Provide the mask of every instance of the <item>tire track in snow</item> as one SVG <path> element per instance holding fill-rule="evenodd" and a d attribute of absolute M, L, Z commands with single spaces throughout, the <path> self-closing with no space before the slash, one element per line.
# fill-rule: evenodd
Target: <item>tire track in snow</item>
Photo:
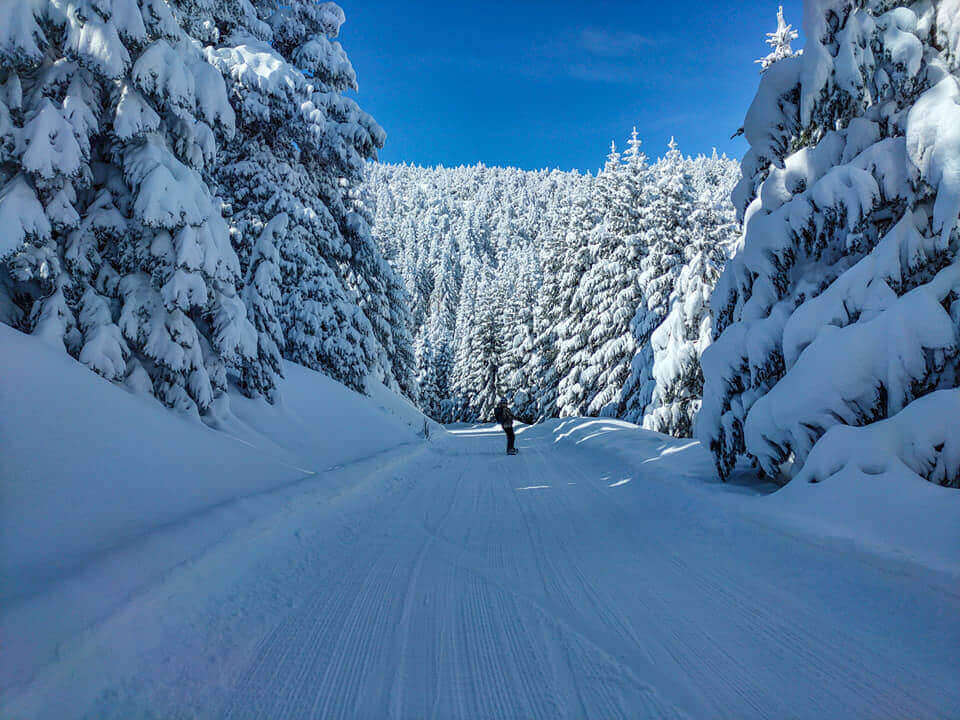
<path fill-rule="evenodd" d="M 598 527 L 616 529 L 610 544 L 647 549 L 642 561 L 633 564 L 655 575 L 657 583 L 635 582 L 636 596 L 647 595 L 653 602 L 644 603 L 644 636 L 653 641 L 659 635 L 660 654 L 671 656 L 679 671 L 690 674 L 691 686 L 709 689 L 706 695 L 721 698 L 733 692 L 733 697 L 714 705 L 712 712 L 726 716 L 729 707 L 751 707 L 756 717 L 782 718 L 802 703 L 818 705 L 823 713 L 857 718 L 868 712 L 871 717 L 938 716 L 923 697 L 936 696 L 937 688 L 898 662 L 883 677 L 863 662 L 864 643 L 842 624 L 834 624 L 827 633 L 821 630 L 829 608 L 800 606 L 789 592 L 775 586 L 763 573 L 753 573 L 742 561 L 715 567 L 699 558 L 695 565 L 688 560 L 698 556 L 688 546 L 682 556 L 659 539 L 640 534 L 608 488 L 588 480 L 599 473 L 581 457 L 572 457 L 566 465 L 579 476 L 578 483 L 591 488 L 597 500 L 594 511 L 605 507 L 611 513 L 609 523 L 596 518 Z M 781 678 L 756 676 L 757 655 L 765 656 L 759 666 L 773 669 L 787 661 L 808 676 L 801 687 L 816 688 L 821 697 L 813 699 L 796 694 L 797 683 L 783 684 Z M 690 589 L 680 594 L 701 599 L 695 614 L 675 612 L 670 606 L 685 585 Z M 752 665 L 745 665 L 737 656 L 746 652 Z M 724 630 L 719 638 L 710 631 L 714 626 Z M 793 610 L 793 618 L 784 617 L 785 607 Z M 669 596 L 658 590 L 662 587 L 670 588 Z M 602 582 L 597 582 L 598 592 L 604 593 Z M 671 628 L 667 634 L 658 628 Z M 821 628 L 815 633 L 806 628 Z"/>
<path fill-rule="evenodd" d="M 558 492 L 520 499 L 518 492 L 513 495 L 536 557 L 536 564 L 546 602 L 534 604 L 562 634 L 560 652 L 552 655 L 556 673 L 571 679 L 580 711 L 577 716 L 595 715 L 599 717 L 683 717 L 681 710 L 661 700 L 653 687 L 639 679 L 632 668 L 620 662 L 604 640 L 604 633 L 598 633 L 589 616 L 605 613 L 606 609 L 592 591 L 583 574 L 572 562 L 571 538 L 565 536 L 570 530 L 570 516 L 559 499 L 568 487 L 565 473 L 547 461 L 547 456 L 537 447 L 532 455 L 541 469 L 530 483 L 551 479 L 550 488 Z M 529 478 L 531 474 L 529 465 L 526 469 Z"/>
<path fill-rule="evenodd" d="M 401 482 L 395 495 L 374 498 L 361 516 L 345 519 L 350 544 L 314 550 L 336 556 L 305 590 L 307 597 L 264 638 L 227 705 L 226 717 L 421 718 L 621 718 L 948 717 L 960 702 L 938 679 L 922 676 L 916 641 L 902 658 L 893 642 L 852 615 L 831 612 L 838 595 L 821 598 L 815 583 L 804 584 L 803 573 L 819 562 L 834 563 L 856 575 L 841 591 L 890 592 L 882 572 L 802 543 L 798 550 L 787 539 L 723 510 L 721 506 L 585 447 L 563 447 L 531 432 L 523 435 L 521 455 L 510 459 L 500 454 L 500 437 L 456 439 L 408 465 L 403 474 L 419 479 L 414 487 Z M 601 475 L 629 471 L 634 481 L 611 490 Z M 779 554 L 789 547 L 798 572 L 784 573 Z M 543 485 L 547 488 L 518 493 L 517 488 Z M 896 638 L 908 639 L 901 630 L 890 628 Z"/>
<path fill-rule="evenodd" d="M 424 562 L 425 557 L 450 515 L 466 471 L 460 471 L 452 494 L 451 501 L 445 512 L 433 528 L 429 525 L 428 518 L 424 518 L 424 529 L 429 536 L 419 552 L 407 585 L 401 616 L 399 633 L 401 637 L 396 668 L 390 694 L 390 718 L 402 718 L 404 686 L 403 681 L 410 647 L 411 618 L 415 601 L 414 595 Z"/>

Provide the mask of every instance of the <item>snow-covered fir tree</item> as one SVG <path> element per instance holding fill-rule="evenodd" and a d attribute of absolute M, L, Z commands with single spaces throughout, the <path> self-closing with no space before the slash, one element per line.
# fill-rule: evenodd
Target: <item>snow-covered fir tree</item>
<path fill-rule="evenodd" d="M 478 308 L 478 291 L 480 284 L 481 265 L 476 259 L 468 255 L 464 261 L 464 275 L 458 302 L 453 343 L 453 360 L 451 377 L 449 381 L 450 389 L 449 405 L 452 419 L 475 419 L 470 413 L 469 406 L 467 401 L 473 392 L 470 384 L 472 381 L 467 371 L 472 355 L 475 332 L 476 313 Z"/>
<path fill-rule="evenodd" d="M 507 258 L 505 265 L 506 277 L 511 279 L 507 292 L 503 325 L 505 345 L 505 355 L 501 371 L 504 377 L 505 397 L 512 407 L 527 407 L 534 399 L 538 391 L 539 378 L 529 375 L 529 360 L 534 344 L 534 315 L 536 308 L 536 299 L 541 282 L 537 255 L 531 246 L 522 252 L 514 253 Z"/>
<path fill-rule="evenodd" d="M 283 331 L 278 318 L 281 301 L 281 284 L 278 245 L 288 226 L 288 217 L 281 213 L 267 224 L 251 251 L 243 295 L 248 315 L 258 334 L 258 362 L 249 364 L 242 369 L 239 382 L 240 389 L 250 397 L 262 396 L 271 401 L 276 401 L 278 380 L 283 377 L 282 352 L 285 343 Z"/>
<path fill-rule="evenodd" d="M 217 174 L 220 190 L 229 203 L 234 236 L 244 260 L 246 248 L 272 213 L 284 212 L 291 220 L 280 247 L 284 303 L 281 314 L 289 359 L 326 372 L 360 390 L 370 374 L 409 392 L 412 388 L 412 368 L 400 358 L 411 358 L 403 300 L 392 272 L 370 237 L 368 216 L 357 186 L 364 160 L 373 156 L 384 140 L 384 131 L 343 92 L 356 88 L 356 75 L 336 38 L 345 16 L 336 4 L 301 1 L 290 3 L 262 3 L 261 8 L 269 43 L 237 30 L 230 38 L 232 45 L 208 52 L 211 60 L 230 80 L 230 95 L 244 133 L 226 149 L 225 160 Z"/>
<path fill-rule="evenodd" d="M 917 475 L 942 484 L 960 485 L 960 458 L 945 451 L 945 440 L 954 429 L 955 413 L 935 410 L 957 403 L 960 301 L 958 242 L 960 127 L 960 4 L 953 0 L 893 4 L 874 0 L 808 4 L 804 20 L 805 52 L 768 66 L 743 127 L 751 146 L 743 161 L 743 177 L 733 196 L 744 221 L 742 248 L 725 268 L 712 301 L 716 341 L 703 355 L 704 397 L 696 434 L 713 450 L 720 475 L 728 475 L 742 456 L 755 462 L 771 477 L 820 480 L 844 465 L 856 448 L 880 442 Z M 911 411 L 918 402 L 934 411 Z"/>
<path fill-rule="evenodd" d="M 650 339 L 653 358 L 651 373 L 655 384 L 651 399 L 644 410 L 643 427 L 677 437 L 691 437 L 694 421 L 700 407 L 703 388 L 701 356 L 712 340 L 712 332 L 709 300 L 726 260 L 734 225 L 709 204 L 701 204 L 690 217 L 690 233 L 684 249 L 684 263 L 671 294 L 670 310 L 665 320 L 653 332 Z"/>
<path fill-rule="evenodd" d="M 625 163 L 614 167 L 608 197 L 604 197 L 604 175 L 599 180 L 601 206 L 604 216 L 598 229 L 596 254 L 592 266 L 581 283 L 581 291 L 594 298 L 585 319 L 592 351 L 584 377 L 589 385 L 586 415 L 616 416 L 621 403 L 621 396 L 636 350 L 636 340 L 631 330 L 631 320 L 642 298 L 640 281 L 641 263 L 646 253 L 646 239 L 642 237 L 648 176 L 646 157 L 640 149 L 640 140 L 634 127 L 625 156 Z"/>
<path fill-rule="evenodd" d="M 477 299 L 474 330 L 466 340 L 468 353 L 461 371 L 463 375 L 463 386 L 461 404 L 467 418 L 483 421 L 492 421 L 495 406 L 506 390 L 503 368 L 505 351 L 505 332 L 503 310 L 505 303 L 503 284 L 488 273 L 477 290 Z"/>
<path fill-rule="evenodd" d="M 102 375 L 186 412 L 205 412 L 226 389 L 230 375 L 245 392 L 276 399 L 280 352 L 360 388 L 371 374 L 408 392 L 415 392 L 404 290 L 370 236 L 365 210 L 357 195 L 363 166 L 383 143 L 384 132 L 343 93 L 356 87 L 355 74 L 335 38 L 345 17 L 336 4 L 307 1 L 81 0 L 66 2 L 3 3 L 0 38 L 0 213 L 7 228 L 0 249 L 0 319 L 56 343 Z M 285 232 L 266 232 L 273 218 L 286 216 Z"/>
<path fill-rule="evenodd" d="M 566 232 L 565 251 L 559 291 L 562 313 L 557 329 L 557 351 L 555 359 L 555 373 L 557 381 L 555 414 L 560 417 L 581 415 L 585 412 L 587 400 L 585 382 L 581 382 L 581 374 L 586 371 L 591 351 L 589 340 L 590 329 L 585 321 L 593 299 L 580 290 L 583 278 L 593 265 L 595 257 L 593 240 L 600 227 L 601 216 L 599 210 L 600 181 L 598 177 L 589 194 L 583 193 L 575 197 Z M 607 163 L 608 176 L 619 161 L 619 156 L 613 147 Z"/>
<path fill-rule="evenodd" d="M 557 215 L 557 228 L 544 236 L 538 247 L 538 261 L 542 282 L 537 292 L 533 312 L 533 327 L 530 347 L 526 351 L 521 372 L 530 388 L 522 398 L 515 398 L 513 406 L 516 416 L 530 420 L 538 420 L 555 415 L 558 378 L 556 361 L 559 338 L 558 327 L 565 315 L 560 284 L 566 253 L 566 232 L 570 222 L 570 214 L 573 207 L 584 207 L 572 199 Z M 578 186 L 582 197 L 587 197 L 588 175 Z"/>
<path fill-rule="evenodd" d="M 683 266 L 685 249 L 692 235 L 690 220 L 695 208 L 694 188 L 689 165 L 684 160 L 675 141 L 671 137 L 667 154 L 653 167 L 644 204 L 640 245 L 644 249 L 638 281 L 642 293 L 631 322 L 636 350 L 620 401 L 619 416 L 640 424 L 657 385 L 653 373 L 654 357 L 651 336 L 669 313 L 674 288 Z"/>
<path fill-rule="evenodd" d="M 234 118 L 222 79 L 182 25 L 191 19 L 189 8 L 180 14 L 161 1 L 143 5 L 119 0 L 115 3 L 5 3 L 0 48 L 0 83 L 4 88 L 0 124 L 5 150 L 0 178 L 0 213 L 6 229 L 1 254 L 7 258 L 4 274 L 5 320 L 56 343 L 108 379 L 127 382 L 132 389 L 157 395 L 165 404 L 187 412 L 205 412 L 225 389 L 227 368 L 238 371 L 257 359 L 257 337 L 238 292 L 242 272 L 217 201 L 206 182 L 219 144 L 235 135 Z"/>
<path fill-rule="evenodd" d="M 729 197 L 737 176 L 729 171 L 729 164 L 714 152 L 710 157 L 700 156 L 693 161 L 690 173 L 697 206 L 690 217 L 688 241 L 684 247 L 684 265 L 671 292 L 668 317 L 652 332 L 647 354 L 638 354 L 638 358 L 651 357 L 650 378 L 654 389 L 642 415 L 644 427 L 678 437 L 691 437 L 693 423 L 700 406 L 703 382 L 700 358 L 712 339 L 711 319 L 708 302 L 725 262 L 734 252 L 738 235 L 735 215 Z"/>
<path fill-rule="evenodd" d="M 761 71 L 766 71 L 769 66 L 778 61 L 796 54 L 791 45 L 793 41 L 799 37 L 799 33 L 786 23 L 784 19 L 782 6 L 779 6 L 777 16 L 777 28 L 773 33 L 768 33 L 766 42 L 771 48 L 771 52 L 763 58 L 754 61 L 761 65 Z"/>

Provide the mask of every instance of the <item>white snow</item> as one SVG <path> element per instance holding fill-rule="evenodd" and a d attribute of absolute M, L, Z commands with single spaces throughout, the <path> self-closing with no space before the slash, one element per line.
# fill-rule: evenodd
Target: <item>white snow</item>
<path fill-rule="evenodd" d="M 166 41 L 161 39 L 154 42 L 141 54 L 132 69 L 132 78 L 143 91 L 175 106 L 188 110 L 194 110 L 196 91 L 194 75 L 187 68 L 180 53 L 176 52 Z"/>
<path fill-rule="evenodd" d="M 127 140 L 133 137 L 157 130 L 160 125 L 160 117 L 132 85 L 123 84 L 120 99 L 117 105 L 116 114 L 114 122 L 114 131 L 121 140 Z"/>
<path fill-rule="evenodd" d="M 856 418 L 870 415 L 878 405 L 892 414 L 900 411 L 912 398 L 917 378 L 928 378 L 942 372 L 946 357 L 953 357 L 960 349 L 955 321 L 940 303 L 960 286 L 960 265 L 949 265 L 933 281 L 891 301 L 885 311 L 870 319 L 840 327 L 826 325 L 779 382 L 753 405 L 744 425 L 745 442 L 749 449 L 773 475 L 781 448 L 790 447 L 800 463 L 824 431 L 837 424 L 857 425 Z M 844 360 L 839 363 L 831 362 L 838 357 Z M 832 373 L 824 372 L 832 365 Z"/>
<path fill-rule="evenodd" d="M 960 472 L 960 442 L 952 424 L 960 412 L 960 389 L 937 391 L 916 400 L 892 418 L 864 427 L 838 426 L 827 433 L 814 449 L 804 469 L 780 496 L 786 504 L 792 501 L 811 507 L 817 504 L 819 520 L 835 520 L 854 513 L 863 521 L 860 527 L 847 530 L 896 548 L 912 545 L 925 538 L 929 554 L 949 563 L 951 553 L 960 546 L 960 527 L 954 515 L 960 508 L 960 498 L 950 488 L 938 487 L 942 479 Z M 898 500 L 900 486 L 911 487 L 911 501 L 902 507 Z M 808 483 L 822 483 L 823 488 L 809 489 Z M 873 508 L 890 509 L 886 512 L 869 512 Z"/>
<path fill-rule="evenodd" d="M 0 238 L 0 260 L 21 247 L 25 240 L 32 238 L 47 238 L 51 231 L 50 223 L 32 187 L 23 175 L 17 175 L 0 190 L 0 227 L 5 228 Z"/>
<path fill-rule="evenodd" d="M 919 171 L 922 178 L 938 190 L 934 210 L 934 229 L 941 232 L 945 244 L 956 224 L 960 213 L 960 84 L 952 75 L 946 75 L 942 80 L 920 96 L 910 111 L 907 121 L 907 145 L 910 158 Z"/>
<path fill-rule="evenodd" d="M 418 436 L 424 416 L 380 385 L 363 397 L 319 374 L 287 363 L 279 406 L 229 393 L 207 414 L 213 430 L 105 381 L 37 340 L 0 325 L 0 471 L 4 493 L 1 507 L 0 716 L 33 718 L 228 717 L 599 717 L 606 718 L 953 717 L 960 706 L 960 622 L 960 495 L 917 478 L 923 443 L 951 445 L 938 456 L 958 459 L 949 435 L 893 447 L 879 434 L 884 424 L 827 432 L 806 466 L 826 468 L 815 485 L 798 478 L 784 490 L 757 484 L 746 470 L 734 472 L 727 485 L 713 479 L 711 455 L 695 441 L 672 439 L 615 419 L 566 419 L 517 428 L 519 457 L 505 457 L 503 433 L 491 425 L 460 426 L 448 433 L 433 425 L 429 442 Z M 956 390 L 923 397 L 890 422 L 911 423 L 907 413 L 956 412 Z M 879 461 L 875 468 L 859 463 L 868 444 Z"/>
<path fill-rule="evenodd" d="M 0 324 L 2 400 L 0 474 L 4 480 L 0 594 L 5 599 L 33 592 L 98 555 L 135 537 L 243 495 L 266 491 L 313 473 L 332 458 L 348 460 L 411 441 L 423 425 L 418 412 L 399 398 L 374 391 L 380 406 L 317 373 L 289 364 L 283 404 L 278 408 L 231 394 L 232 411 L 217 420 L 227 432 L 217 432 L 167 411 L 153 399 L 137 397 L 89 373 L 75 361 L 6 326 Z M 354 440 L 354 427 L 361 422 L 366 431 Z"/>
<path fill-rule="evenodd" d="M 79 20 L 77 11 L 71 7 L 67 12 L 67 47 L 79 56 L 82 62 L 96 69 L 106 77 L 117 78 L 123 74 L 130 62 L 130 56 L 119 36 L 116 24 L 109 22 L 102 22 L 93 17 L 85 17 L 83 21 Z"/>
<path fill-rule="evenodd" d="M 22 162 L 25 169 L 47 180 L 60 173 L 69 177 L 76 176 L 81 166 L 81 150 L 74 136 L 73 129 L 60 112 L 49 99 L 44 99 L 39 110 L 24 126 L 24 138 L 27 148 L 23 155 Z"/>
<path fill-rule="evenodd" d="M 37 17 L 40 13 L 40 3 L 35 0 L 0 0 L 0 16 L 5 20 L 0 26 L 0 54 L 15 60 L 24 60 L 37 61 L 43 54 L 41 46 L 46 44 L 46 39 L 37 21 Z"/>

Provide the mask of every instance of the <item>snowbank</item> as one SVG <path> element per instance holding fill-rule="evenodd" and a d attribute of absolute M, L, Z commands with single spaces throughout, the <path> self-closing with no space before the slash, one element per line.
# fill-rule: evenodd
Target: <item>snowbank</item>
<path fill-rule="evenodd" d="M 617 456 L 645 473 L 650 472 L 670 479 L 683 478 L 695 481 L 697 485 L 703 485 L 705 480 L 714 479 L 714 484 L 721 484 L 716 477 L 712 457 L 699 441 L 688 439 L 679 439 L 640 427 L 627 421 L 605 418 L 574 418 L 547 421 L 546 425 L 552 429 L 555 444 L 574 444 L 581 447 L 588 447 Z"/>
<path fill-rule="evenodd" d="M 960 493 L 939 484 L 946 478 L 955 476 L 960 462 L 960 441 L 954 424 L 960 410 L 960 389 L 938 391 L 917 399 L 893 417 L 863 427 L 835 426 L 815 445 L 799 476 L 772 499 L 771 507 L 806 515 L 829 534 L 850 537 L 941 568 L 960 568 Z"/>
<path fill-rule="evenodd" d="M 547 421 L 556 443 L 567 443 L 619 456 L 642 474 L 670 481 L 685 481 L 686 487 L 711 493 L 717 505 L 732 502 L 764 524 L 817 541 L 832 538 L 854 543 L 862 549 L 960 575 L 960 493 L 927 481 L 949 470 L 936 463 L 957 461 L 960 446 L 949 431 L 940 436 L 917 418 L 957 416 L 959 391 L 944 391 L 921 398 L 892 419 L 862 428 L 839 426 L 828 432 L 812 452 L 801 474 L 783 488 L 759 480 L 747 464 L 741 464 L 724 485 L 717 478 L 710 453 L 698 441 L 675 439 L 620 420 L 587 418 Z"/>
<path fill-rule="evenodd" d="M 424 417 L 412 406 L 381 386 L 374 386 L 368 399 L 322 375 L 295 365 L 286 366 L 287 380 L 280 386 L 284 401 L 278 408 L 234 394 L 217 408 L 215 430 L 163 408 L 157 401 L 132 394 L 94 374 L 68 356 L 6 326 L 0 324 L 0 480 L 3 489 L 0 516 L 0 595 L 5 600 L 35 592 L 57 577 L 75 570 L 100 554 L 243 497 L 274 490 L 302 480 L 335 465 L 346 464 L 416 440 Z"/>

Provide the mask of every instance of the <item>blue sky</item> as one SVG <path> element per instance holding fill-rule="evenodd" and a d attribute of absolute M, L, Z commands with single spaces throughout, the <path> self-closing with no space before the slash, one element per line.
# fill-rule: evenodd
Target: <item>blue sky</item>
<path fill-rule="evenodd" d="M 765 33 L 775 29 L 777 2 L 758 0 L 753 2 L 673 0 L 669 2 L 538 0 L 489 1 L 457 0 L 398 3 L 394 0 L 339 0 L 348 17 L 340 38 L 359 75 L 358 101 L 387 130 L 388 140 L 380 156 L 383 161 L 452 165 L 478 163 L 538 168 L 595 170 L 603 164 L 611 139 L 622 145 L 636 124 L 648 156 L 661 156 L 672 134 L 685 154 L 708 153 L 714 148 L 738 159 L 747 147 L 742 138 L 731 140 L 753 96 L 759 76 L 754 60 L 766 54 Z M 800 27 L 801 0 L 784 0 L 786 21 Z"/>

